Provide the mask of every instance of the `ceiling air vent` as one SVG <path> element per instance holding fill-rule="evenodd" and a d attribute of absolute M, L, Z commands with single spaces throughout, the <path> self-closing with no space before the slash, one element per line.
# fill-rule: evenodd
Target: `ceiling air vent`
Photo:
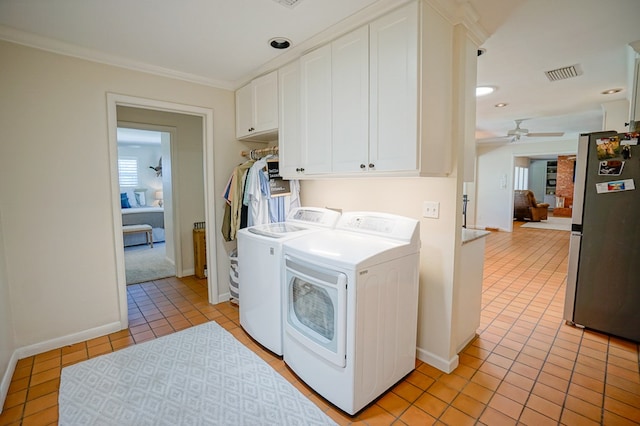
<path fill-rule="evenodd" d="M 302 0 L 273 0 L 280 4 L 287 7 L 292 9 L 293 8 L 299 4 Z"/>
<path fill-rule="evenodd" d="M 577 65 L 573 65 L 552 70 L 544 72 L 545 74 L 550 81 L 552 82 L 571 78 L 579 76 L 583 73 L 580 65 L 576 64 Z"/>

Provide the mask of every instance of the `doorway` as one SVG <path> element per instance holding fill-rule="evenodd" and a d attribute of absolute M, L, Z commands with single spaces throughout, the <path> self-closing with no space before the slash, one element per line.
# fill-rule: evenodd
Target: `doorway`
<path fill-rule="evenodd" d="M 118 168 L 122 214 L 126 285 L 152 281 L 176 275 L 172 202 L 173 197 L 171 149 L 171 140 L 177 129 L 139 123 L 127 123 L 119 120 L 117 132 L 118 152 Z"/>
<path fill-rule="evenodd" d="M 217 303 L 218 299 L 215 236 L 213 231 L 215 220 L 214 200 L 209 189 L 214 187 L 213 135 L 212 110 L 203 108 L 108 93 L 107 97 L 108 115 L 109 147 L 112 182 L 112 207 L 118 292 L 121 326 L 125 329 L 128 325 L 124 247 L 117 162 L 118 155 L 117 138 L 118 122 L 138 123 L 153 126 L 175 127 L 180 136 L 171 146 L 172 174 L 172 200 L 168 199 L 163 185 L 164 207 L 171 203 L 174 216 L 166 221 L 174 224 L 173 232 L 175 252 L 176 276 L 193 275 L 193 253 L 189 250 L 191 243 L 192 222 L 203 221 L 213 226 L 207 226 L 207 286 L 209 303 Z M 189 130 L 183 131 L 180 127 L 180 123 L 173 125 L 170 118 L 182 122 L 193 122 L 190 128 L 197 128 L 197 137 L 188 137 Z M 181 154 L 176 146 L 187 139 L 191 145 L 186 152 Z M 195 167 L 181 165 L 182 160 L 192 161 Z M 163 175 L 167 172 L 163 161 Z M 157 116 L 170 120 L 157 120 Z M 198 176 L 194 180 L 194 172 Z"/>

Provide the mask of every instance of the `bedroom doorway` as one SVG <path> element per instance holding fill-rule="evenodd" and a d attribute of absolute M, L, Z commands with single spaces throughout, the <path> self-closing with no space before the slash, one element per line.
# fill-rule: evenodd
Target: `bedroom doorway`
<path fill-rule="evenodd" d="M 126 284 L 129 285 L 161 279 L 176 275 L 172 212 L 171 141 L 176 128 L 166 128 L 162 126 L 151 126 L 138 123 L 127 123 L 119 121 L 117 132 L 118 154 L 118 168 L 122 214 Z"/>
<path fill-rule="evenodd" d="M 218 303 L 219 299 L 217 279 L 218 274 L 217 263 L 215 202 L 211 189 L 215 187 L 214 173 L 215 169 L 213 142 L 213 109 L 111 93 L 107 93 L 107 108 L 109 139 L 109 150 L 111 174 L 112 210 L 114 230 L 115 256 L 120 322 L 122 328 L 128 327 L 128 305 L 126 284 L 121 211 L 117 163 L 117 128 L 119 122 L 137 123 L 152 126 L 164 126 L 176 129 L 171 143 L 173 212 L 175 259 L 176 273 L 177 277 L 193 275 L 195 271 L 193 257 L 192 242 L 193 223 L 203 221 L 213 226 L 206 226 L 206 259 L 207 269 L 206 284 L 209 303 Z M 164 193 L 165 215 L 168 201 Z M 166 167 L 163 163 L 163 175 Z"/>

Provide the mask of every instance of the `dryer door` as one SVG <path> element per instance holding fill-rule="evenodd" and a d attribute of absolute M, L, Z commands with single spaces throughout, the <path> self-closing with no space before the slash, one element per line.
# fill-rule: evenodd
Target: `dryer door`
<path fill-rule="evenodd" d="M 340 367 L 344 367 L 346 363 L 346 299 L 347 277 L 344 273 L 332 270 L 287 256 L 285 256 L 286 274 L 285 308 L 286 312 L 285 328 L 287 335 L 294 339 L 321 357 Z"/>

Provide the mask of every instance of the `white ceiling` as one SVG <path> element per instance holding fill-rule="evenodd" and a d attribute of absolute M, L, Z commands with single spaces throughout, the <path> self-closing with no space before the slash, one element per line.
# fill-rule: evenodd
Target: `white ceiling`
<path fill-rule="evenodd" d="M 277 63 L 283 63 L 328 38 L 329 30 L 343 31 L 351 25 L 363 22 L 363 17 L 383 12 L 408 0 L 302 0 L 292 9 L 271 0 L 108 0 L 0 0 L 0 38 L 57 52 L 216 86 L 233 89 Z M 477 137 L 482 138 L 506 135 L 516 119 L 529 119 L 522 124 L 532 132 L 564 131 L 568 137 L 579 132 L 600 130 L 602 123 L 601 103 L 622 99 L 629 96 L 629 43 L 640 39 L 640 0 L 467 0 L 478 13 L 479 23 L 490 35 L 483 46 L 488 52 L 478 59 L 478 83 L 498 87 L 495 93 L 477 100 Z M 549 83 L 543 71 L 580 63 L 585 74 L 572 79 Z M 272 49 L 267 42 L 274 37 L 286 37 L 292 41 L 292 48 L 284 52 Z M 620 94 L 605 96 L 599 93 L 608 88 L 623 88 Z M 498 102 L 509 103 L 504 109 L 493 107 Z M 450 0 L 461 4 L 466 0 Z"/>
<path fill-rule="evenodd" d="M 509 129 L 515 128 L 515 119 L 529 119 L 521 124 L 532 132 L 565 132 L 565 137 L 577 137 L 577 133 L 602 130 L 602 104 L 630 97 L 630 42 L 640 40 L 640 0 L 524 0 L 482 45 L 488 52 L 478 58 L 478 84 L 496 86 L 496 93 L 477 99 L 477 138 L 487 138 L 506 135 Z M 580 63 L 584 74 L 571 79 L 550 82 L 543 72 Z M 602 91 L 613 88 L 623 89 L 619 94 L 603 95 Z M 494 105 L 501 102 L 508 103 L 507 107 L 497 109 Z M 622 122 L 619 128 L 607 130 L 624 131 Z M 481 8 L 485 1 L 479 0 L 477 8 Z"/>

